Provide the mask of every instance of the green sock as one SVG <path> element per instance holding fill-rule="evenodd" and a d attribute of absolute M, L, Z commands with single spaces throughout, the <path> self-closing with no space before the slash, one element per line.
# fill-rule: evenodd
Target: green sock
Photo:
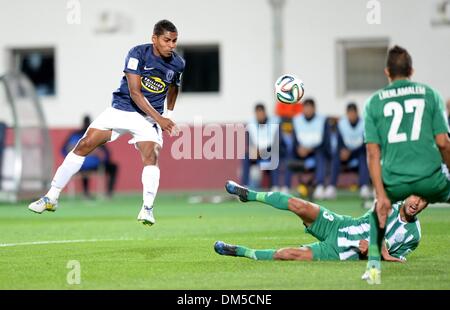
<path fill-rule="evenodd" d="M 247 199 L 250 201 L 255 201 L 257 196 L 257 192 L 249 189 L 248 192 Z"/>
<path fill-rule="evenodd" d="M 256 260 L 273 260 L 273 256 L 276 251 L 277 250 L 272 249 L 260 250 L 256 250 L 241 246 L 238 245 L 237 248 L 236 254 L 241 257 L 245 257 Z"/>
<path fill-rule="evenodd" d="M 370 216 L 370 231 L 369 236 L 370 240 L 369 243 L 368 258 L 368 262 L 367 267 L 369 268 L 373 267 L 381 269 L 381 246 L 384 235 L 385 229 L 380 229 L 378 223 L 378 219 L 377 215 L 374 211 Z"/>
<path fill-rule="evenodd" d="M 253 192 L 255 196 L 251 195 L 253 199 L 250 199 L 250 192 L 248 194 L 249 200 L 255 200 L 264 203 L 281 210 L 288 210 L 288 200 L 294 196 L 291 195 L 278 192 Z"/>

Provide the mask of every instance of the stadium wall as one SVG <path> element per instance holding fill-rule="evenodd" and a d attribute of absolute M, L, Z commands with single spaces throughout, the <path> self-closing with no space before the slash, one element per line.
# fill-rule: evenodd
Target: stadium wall
<path fill-rule="evenodd" d="M 271 8 L 267 0 L 228 1 L 210 0 L 139 1 L 99 0 L 93 1 L 81 0 L 81 24 L 67 24 L 68 1 L 44 0 L 37 1 L 21 0 L 12 1 L 0 0 L 0 26 L 3 30 L 0 40 L 0 73 L 10 68 L 9 50 L 13 48 L 54 47 L 56 51 L 56 75 L 57 95 L 53 97 L 43 97 L 42 101 L 49 125 L 53 128 L 65 128 L 79 126 L 82 116 L 87 113 L 94 117 L 110 104 L 112 91 L 118 87 L 122 73 L 124 58 L 130 47 L 149 41 L 153 25 L 158 19 L 169 18 L 178 26 L 180 34 L 179 45 L 218 44 L 220 48 L 221 90 L 216 94 L 181 94 L 176 109 L 177 121 L 192 124 L 195 117 L 201 117 L 205 122 L 244 122 L 251 116 L 254 103 L 261 100 L 273 107 L 272 36 Z M 434 86 L 446 97 L 450 97 L 447 75 L 450 70 L 450 27 L 431 27 L 433 1 L 414 0 L 378 1 L 381 5 L 381 24 L 367 24 L 367 0 L 287 0 L 284 10 L 284 71 L 298 74 L 305 81 L 307 96 L 316 97 L 319 111 L 326 114 L 341 115 L 348 100 L 356 100 L 361 107 L 368 93 L 356 93 L 338 96 L 336 72 L 336 41 L 344 39 L 386 38 L 392 43 L 398 43 L 408 48 L 413 56 L 417 79 Z M 125 25 L 124 30 L 113 34 L 97 33 L 101 15 L 105 11 L 120 15 Z"/>

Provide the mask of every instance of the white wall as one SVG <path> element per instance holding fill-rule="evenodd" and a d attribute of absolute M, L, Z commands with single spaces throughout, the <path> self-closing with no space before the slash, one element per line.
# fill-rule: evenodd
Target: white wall
<path fill-rule="evenodd" d="M 78 126 L 84 113 L 96 116 L 106 107 L 110 105 L 111 94 L 118 86 L 122 75 L 123 61 L 128 49 L 135 45 L 148 42 L 155 22 L 163 18 L 171 19 L 179 28 L 179 44 L 216 43 L 220 44 L 221 92 L 216 95 L 181 94 L 177 103 L 176 113 L 178 121 L 192 122 L 195 116 L 201 115 L 205 122 L 245 121 L 251 116 L 254 103 L 263 99 L 271 107 L 273 99 L 272 54 L 272 24 L 270 7 L 267 0 L 174 0 L 170 1 L 136 0 L 81 0 L 81 25 L 69 25 L 66 20 L 68 12 L 65 0 L 14 1 L 0 0 L 0 73 L 8 69 L 7 52 L 8 48 L 54 46 L 57 54 L 57 97 L 42 99 L 49 124 L 53 127 Z M 444 96 L 450 97 L 450 88 L 447 76 L 450 71 L 450 27 L 432 28 L 430 24 L 431 2 L 421 0 L 381 0 L 382 10 L 381 25 L 368 25 L 366 21 L 366 0 L 288 0 L 284 10 L 285 48 L 285 72 L 297 73 L 305 82 L 307 94 L 316 98 L 319 111 L 329 114 L 341 114 L 348 99 L 356 99 L 361 104 L 367 94 L 342 97 L 337 96 L 335 42 L 339 39 L 385 37 L 408 48 L 412 54 L 417 74 L 416 79 L 430 84 L 442 92 Z M 131 20 L 131 32 L 107 35 L 94 33 L 101 12 L 106 9 L 119 12 Z"/>
<path fill-rule="evenodd" d="M 304 79 L 307 94 L 317 99 L 318 110 L 323 113 L 340 115 L 344 111 L 346 104 L 349 100 L 356 100 L 361 108 L 369 94 L 353 94 L 341 97 L 337 96 L 336 49 L 336 40 L 345 39 L 388 38 L 391 45 L 398 44 L 408 49 L 412 56 L 415 73 L 413 79 L 430 85 L 440 91 L 444 98 L 450 98 L 450 26 L 433 28 L 431 25 L 432 7 L 434 1 L 414 0 L 380 0 L 381 8 L 381 24 L 367 24 L 366 17 L 369 11 L 366 7 L 368 1 L 362 0 L 341 0 L 337 1 L 321 0 L 290 0 L 286 6 L 285 13 L 285 22 L 286 38 L 290 38 L 286 43 L 285 56 L 286 70 L 298 73 Z"/>

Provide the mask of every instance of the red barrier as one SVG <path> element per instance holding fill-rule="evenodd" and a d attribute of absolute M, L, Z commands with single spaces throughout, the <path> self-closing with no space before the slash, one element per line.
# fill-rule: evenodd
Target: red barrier
<path fill-rule="evenodd" d="M 228 179 L 233 179 L 238 180 L 238 175 L 241 163 L 240 159 L 184 159 L 176 160 L 172 157 L 171 152 L 172 144 L 178 138 L 164 135 L 164 146 L 160 156 L 160 165 L 161 171 L 160 190 L 191 190 L 214 189 L 222 189 L 225 181 Z M 141 181 L 142 162 L 139 153 L 133 146 L 127 143 L 131 136 L 127 135 L 121 137 L 117 140 L 107 145 L 111 153 L 112 160 L 118 164 L 119 168 L 116 189 L 119 192 L 124 192 L 141 191 L 142 186 Z M 52 141 L 54 157 L 54 172 L 64 159 L 61 153 L 61 149 L 66 139 L 74 129 L 52 129 L 50 132 Z M 211 137 L 202 137 L 202 145 L 203 144 Z M 191 126 L 191 139 L 193 142 L 194 136 L 194 131 Z"/>

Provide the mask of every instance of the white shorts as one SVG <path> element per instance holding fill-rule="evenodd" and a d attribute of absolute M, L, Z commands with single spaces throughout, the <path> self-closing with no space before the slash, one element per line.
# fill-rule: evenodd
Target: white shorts
<path fill-rule="evenodd" d="M 129 133 L 134 137 L 127 143 L 132 144 L 144 141 L 151 141 L 158 144 L 162 147 L 163 144 L 162 131 L 159 125 L 149 116 L 144 116 L 136 112 L 131 112 L 119 110 L 112 107 L 109 107 L 104 111 L 93 121 L 89 127 L 101 130 L 112 130 L 111 141 L 113 141 L 123 134 Z"/>

